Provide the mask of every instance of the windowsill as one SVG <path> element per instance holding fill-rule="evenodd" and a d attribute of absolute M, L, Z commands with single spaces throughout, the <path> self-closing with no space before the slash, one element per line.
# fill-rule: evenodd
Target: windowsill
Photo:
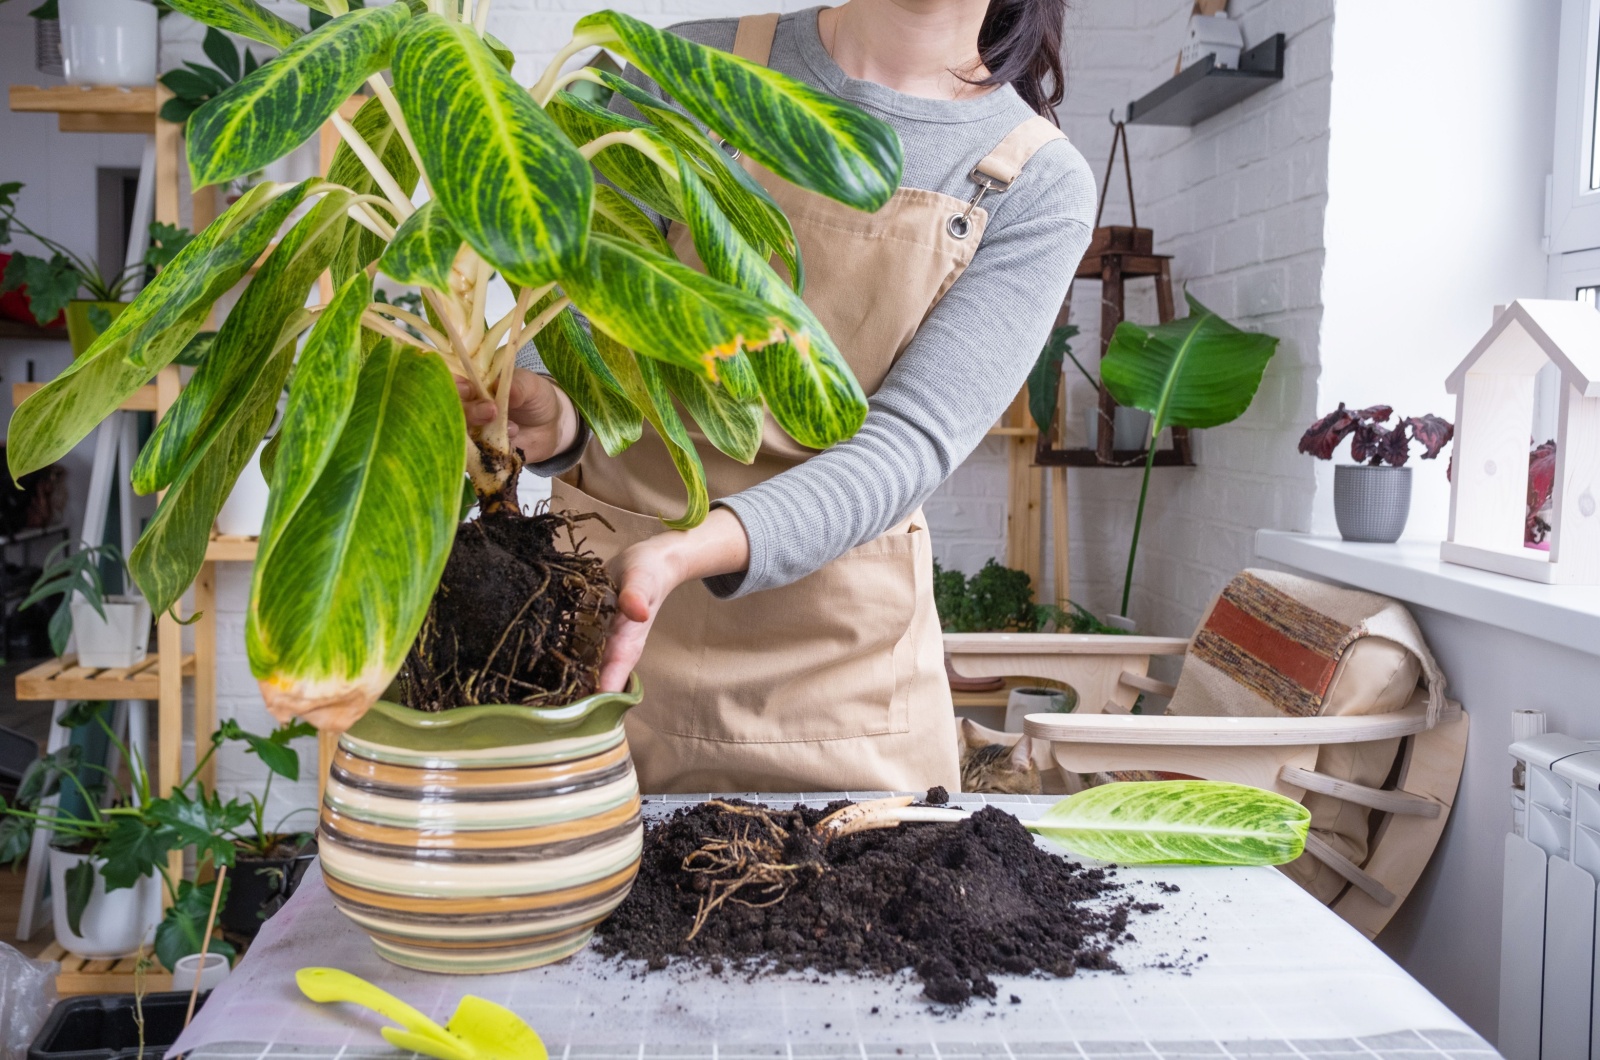
<path fill-rule="evenodd" d="M 1306 573 L 1600 656 L 1600 587 L 1547 585 L 1441 561 L 1437 541 L 1403 540 L 1394 544 L 1367 544 L 1346 542 L 1336 537 L 1259 529 L 1255 542 L 1256 556 Z"/>

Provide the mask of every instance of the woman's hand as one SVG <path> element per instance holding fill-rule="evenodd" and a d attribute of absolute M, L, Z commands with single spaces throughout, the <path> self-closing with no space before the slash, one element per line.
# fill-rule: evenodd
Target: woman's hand
<path fill-rule="evenodd" d="M 749 561 L 749 540 L 737 516 L 726 508 L 717 508 L 699 526 L 687 531 L 666 531 L 625 549 L 612 563 L 612 572 L 618 586 L 618 606 L 602 661 L 599 691 L 623 691 L 643 652 L 650 629 L 669 593 L 689 580 L 745 570 Z"/>
<path fill-rule="evenodd" d="M 573 445 L 578 435 L 579 421 L 575 407 L 568 396 L 549 378 L 519 367 L 514 371 L 509 399 L 507 432 L 509 440 L 521 451 L 526 462 L 539 463 L 563 453 Z M 457 376 L 456 382 L 468 427 L 480 427 L 495 419 L 496 409 L 494 400 L 473 387 L 467 380 Z"/>

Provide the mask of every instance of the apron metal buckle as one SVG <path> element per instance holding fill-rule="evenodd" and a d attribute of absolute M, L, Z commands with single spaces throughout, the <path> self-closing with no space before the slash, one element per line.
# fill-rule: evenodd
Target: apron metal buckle
<path fill-rule="evenodd" d="M 963 212 L 958 214 L 952 214 L 946 223 L 946 230 L 954 239 L 966 239 L 972 230 L 971 214 L 988 192 L 1003 193 L 1010 187 L 1011 181 L 1002 180 L 974 168 L 969 174 L 969 179 L 977 185 Z"/>

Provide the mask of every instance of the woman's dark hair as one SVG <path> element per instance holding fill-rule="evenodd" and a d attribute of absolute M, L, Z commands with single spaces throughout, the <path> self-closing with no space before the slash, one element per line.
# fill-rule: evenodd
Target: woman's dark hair
<path fill-rule="evenodd" d="M 1038 113 L 1057 122 L 1053 109 L 1062 102 L 1064 95 L 1064 73 L 1061 52 L 1067 0 L 990 0 L 978 37 L 979 55 L 989 72 L 989 77 L 972 83 L 981 86 L 1013 85 L 1023 100 Z"/>

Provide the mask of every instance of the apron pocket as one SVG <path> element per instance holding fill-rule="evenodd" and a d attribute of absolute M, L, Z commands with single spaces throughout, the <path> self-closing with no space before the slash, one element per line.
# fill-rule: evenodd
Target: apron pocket
<path fill-rule="evenodd" d="M 930 565 L 927 534 L 915 525 L 907 532 L 891 532 L 851 550 L 815 573 L 790 585 L 732 600 L 714 600 L 699 582 L 677 591 L 703 601 L 702 641 L 684 653 L 694 664 L 687 701 L 660 704 L 647 721 L 660 732 L 700 739 L 744 743 L 782 743 L 845 739 L 909 731 L 909 694 L 919 660 L 910 633 L 918 601 L 919 565 Z M 663 632 L 658 621 L 651 642 Z"/>

